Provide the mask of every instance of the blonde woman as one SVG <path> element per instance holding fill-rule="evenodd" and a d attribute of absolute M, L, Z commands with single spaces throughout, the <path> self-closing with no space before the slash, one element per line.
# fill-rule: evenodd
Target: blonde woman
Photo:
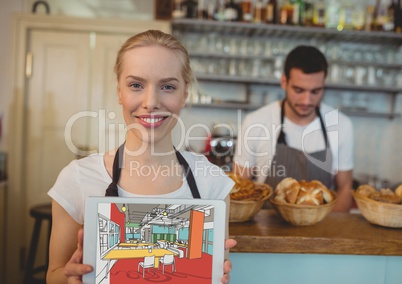
<path fill-rule="evenodd" d="M 47 283 L 82 283 L 82 275 L 92 271 L 92 267 L 82 263 L 82 254 L 84 210 L 85 199 L 89 196 L 106 196 L 143 197 L 219 199 L 229 201 L 229 193 L 235 183 L 220 170 L 217 176 L 215 166 L 214 173 L 210 172 L 214 167 L 205 157 L 188 152 L 175 151 L 172 141 L 172 131 L 179 118 L 180 110 L 185 106 L 192 80 L 192 76 L 187 50 L 172 36 L 159 31 L 151 30 L 136 35 L 128 39 L 118 52 L 115 66 L 118 98 L 127 127 L 126 140 L 119 148 L 104 154 L 95 154 L 82 159 L 73 161 L 62 170 L 55 184 L 48 193 L 52 198 L 53 224 L 50 243 L 50 254 Z M 140 175 L 140 171 L 131 169 L 134 162 L 136 167 L 159 168 L 169 169 L 169 175 Z M 228 283 L 232 263 L 226 259 L 224 266 L 224 275 L 221 283 Z M 225 245 L 228 250 L 236 244 L 235 240 L 227 239 Z"/>

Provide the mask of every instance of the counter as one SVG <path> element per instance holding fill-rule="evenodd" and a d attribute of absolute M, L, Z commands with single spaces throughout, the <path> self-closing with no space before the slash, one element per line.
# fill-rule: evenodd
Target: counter
<path fill-rule="evenodd" d="M 321 222 L 317 224 L 309 226 L 294 226 L 284 221 L 278 216 L 274 210 L 264 209 L 257 214 L 252 221 L 237 223 L 230 223 L 229 229 L 229 233 L 232 238 L 237 239 L 238 245 L 231 252 L 272 253 L 299 253 L 322 254 L 378 255 L 391 256 L 402 256 L 402 229 L 387 228 L 374 225 L 367 222 L 362 215 L 358 214 L 338 213 L 331 213 Z"/>
<path fill-rule="evenodd" d="M 233 269 L 231 273 L 231 284 L 256 283 L 264 283 L 287 284 L 291 283 L 304 284 L 361 284 L 402 284 L 402 233 L 402 229 L 385 228 L 368 223 L 360 214 L 332 213 L 321 222 L 315 225 L 300 227 L 291 225 L 282 220 L 273 210 L 261 210 L 251 221 L 240 223 L 230 223 L 229 230 L 230 237 L 236 239 L 238 243 L 236 247 L 231 249 L 230 258 L 233 264 Z"/>

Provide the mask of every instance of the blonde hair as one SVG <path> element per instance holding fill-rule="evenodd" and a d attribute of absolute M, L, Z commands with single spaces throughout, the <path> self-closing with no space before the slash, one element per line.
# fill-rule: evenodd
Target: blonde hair
<path fill-rule="evenodd" d="M 147 30 L 147 31 L 137 34 L 131 37 L 123 44 L 118 52 L 115 64 L 114 71 L 116 75 L 118 81 L 122 71 L 123 55 L 128 51 L 140 47 L 153 46 L 155 45 L 167 48 L 177 54 L 182 66 L 182 76 L 186 85 L 190 86 L 194 80 L 192 70 L 190 66 L 189 54 L 186 49 L 173 35 L 167 34 L 161 31 L 157 30 Z"/>

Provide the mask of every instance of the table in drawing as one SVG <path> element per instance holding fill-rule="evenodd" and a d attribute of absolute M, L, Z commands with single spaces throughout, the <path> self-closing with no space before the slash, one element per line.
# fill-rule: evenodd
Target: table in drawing
<path fill-rule="evenodd" d="M 110 270 L 110 261 L 113 260 L 125 259 L 138 258 L 142 258 L 142 259 L 146 256 L 155 256 L 155 268 L 159 268 L 159 259 L 165 255 L 172 254 L 176 256 L 178 254 L 174 252 L 164 249 L 163 249 L 156 248 L 151 250 L 145 249 L 113 249 L 104 255 L 103 260 L 107 260 L 108 262 L 106 270 L 106 278 Z"/>
<path fill-rule="evenodd" d="M 120 247 L 129 248 L 146 247 L 152 246 L 153 248 L 154 244 L 153 243 L 149 243 L 145 242 L 146 243 L 141 242 L 137 243 L 122 243 L 118 244 L 119 249 Z"/>

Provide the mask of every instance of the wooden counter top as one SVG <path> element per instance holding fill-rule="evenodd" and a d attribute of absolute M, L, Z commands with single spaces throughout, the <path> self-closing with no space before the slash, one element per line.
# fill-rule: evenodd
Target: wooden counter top
<path fill-rule="evenodd" d="M 361 214 L 335 213 L 329 214 L 322 222 L 309 226 L 294 226 L 286 222 L 273 210 L 267 209 L 263 209 L 250 221 L 238 223 L 230 223 L 229 228 L 230 237 L 236 239 L 238 244 L 230 252 L 269 253 L 298 253 L 321 254 L 339 254 L 372 255 L 402 256 L 402 229 L 387 228 L 370 224 Z"/>

